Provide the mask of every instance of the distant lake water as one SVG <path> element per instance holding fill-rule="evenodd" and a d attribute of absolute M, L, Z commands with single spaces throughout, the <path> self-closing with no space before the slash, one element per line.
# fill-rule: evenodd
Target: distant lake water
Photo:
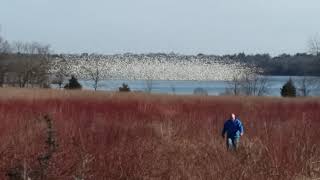
<path fill-rule="evenodd" d="M 200 81 L 192 80 L 184 81 L 186 80 L 181 81 L 177 80 L 172 81 L 170 80 L 152 80 L 152 89 L 151 93 L 190 95 L 193 94 L 194 88 L 202 88 L 206 90 L 209 95 L 220 95 L 224 93 L 226 89 L 229 85 L 227 81 Z M 132 91 L 141 91 L 145 92 L 147 88 L 147 84 L 146 80 L 101 80 L 99 84 L 98 90 L 117 91 L 120 86 L 124 83 L 128 84 Z M 300 76 L 266 76 L 268 79 L 268 93 L 265 95 L 272 96 L 280 96 L 280 90 L 283 85 L 290 77 L 296 82 L 304 78 Z M 78 80 L 82 85 L 84 89 L 93 89 L 93 82 L 88 80 Z M 320 89 L 318 88 L 312 90 L 311 95 L 320 95 Z"/>

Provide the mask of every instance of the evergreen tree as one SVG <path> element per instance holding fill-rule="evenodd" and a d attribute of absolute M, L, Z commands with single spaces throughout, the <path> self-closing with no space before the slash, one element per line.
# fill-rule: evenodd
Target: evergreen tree
<path fill-rule="evenodd" d="M 130 88 L 129 88 L 128 84 L 123 83 L 122 86 L 123 87 L 119 87 L 119 91 L 122 92 L 130 92 Z"/>
<path fill-rule="evenodd" d="M 82 87 L 80 83 L 78 81 L 76 77 L 72 75 L 71 78 L 70 80 L 69 78 L 69 83 L 64 86 L 65 89 L 81 89 Z"/>
<path fill-rule="evenodd" d="M 296 97 L 296 87 L 295 87 L 293 82 L 291 78 L 283 85 L 283 87 L 281 89 L 281 96 L 284 97 Z"/>

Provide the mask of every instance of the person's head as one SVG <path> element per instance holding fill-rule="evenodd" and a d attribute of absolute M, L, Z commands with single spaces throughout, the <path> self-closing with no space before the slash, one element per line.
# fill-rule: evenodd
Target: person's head
<path fill-rule="evenodd" d="M 231 120 L 236 120 L 236 116 L 233 112 L 231 115 Z"/>

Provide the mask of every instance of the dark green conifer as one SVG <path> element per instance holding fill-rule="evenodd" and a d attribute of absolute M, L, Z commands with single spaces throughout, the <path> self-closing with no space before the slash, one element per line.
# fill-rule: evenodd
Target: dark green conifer
<path fill-rule="evenodd" d="M 293 82 L 291 78 L 283 85 L 283 87 L 281 89 L 281 96 L 284 97 L 296 97 L 296 87 L 295 87 Z"/>
<path fill-rule="evenodd" d="M 72 75 L 71 78 L 70 80 L 69 78 L 69 83 L 68 83 L 63 87 L 66 89 L 81 89 L 82 87 L 80 83 L 78 81 L 76 77 Z"/>

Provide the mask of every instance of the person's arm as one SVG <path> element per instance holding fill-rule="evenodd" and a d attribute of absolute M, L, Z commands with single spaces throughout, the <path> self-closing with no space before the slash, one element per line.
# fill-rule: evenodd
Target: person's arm
<path fill-rule="evenodd" d="M 226 134 L 227 126 L 226 128 L 227 125 L 226 124 L 228 123 L 224 123 L 224 126 L 222 132 L 222 136 L 224 139 L 225 136 L 225 132 Z"/>
<path fill-rule="evenodd" d="M 242 123 L 243 122 L 239 121 L 239 126 L 240 136 L 243 136 L 244 132 L 244 128 Z"/>

